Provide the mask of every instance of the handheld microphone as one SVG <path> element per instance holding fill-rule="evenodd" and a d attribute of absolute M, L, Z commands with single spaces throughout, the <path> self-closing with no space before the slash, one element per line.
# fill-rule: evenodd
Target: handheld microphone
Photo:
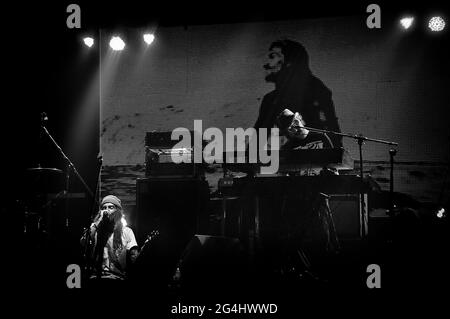
<path fill-rule="evenodd" d="M 105 218 L 109 218 L 109 215 L 108 211 L 104 210 L 105 211 L 102 211 L 103 220 Z"/>
<path fill-rule="evenodd" d="M 101 220 L 98 225 L 98 229 L 100 233 L 109 233 L 113 231 L 114 224 L 110 214 L 106 211 L 103 211 L 101 212 L 102 216 Z"/>

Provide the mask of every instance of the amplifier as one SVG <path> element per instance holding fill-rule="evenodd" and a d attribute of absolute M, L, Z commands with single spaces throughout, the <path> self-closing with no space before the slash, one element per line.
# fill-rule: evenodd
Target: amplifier
<path fill-rule="evenodd" d="M 138 178 L 136 182 L 136 198 L 137 202 L 136 235 L 138 241 L 145 240 L 146 235 L 151 233 L 152 230 L 158 229 L 163 234 L 174 240 L 181 240 L 190 239 L 198 230 L 198 223 L 205 213 L 209 196 L 209 187 L 206 181 L 195 179 Z"/>
<path fill-rule="evenodd" d="M 359 239 L 365 235 L 367 235 L 368 229 L 367 224 L 368 220 L 367 209 L 367 194 L 363 194 L 365 208 L 362 209 L 359 194 L 330 194 L 329 203 L 337 233 L 339 239 Z"/>
<path fill-rule="evenodd" d="M 147 146 L 158 149 L 163 148 L 170 149 L 174 147 L 179 141 L 180 140 L 172 140 L 171 138 L 172 132 L 168 131 L 163 132 L 155 131 L 151 131 L 153 132 L 148 132 L 146 133 L 145 142 L 145 146 Z"/>
<path fill-rule="evenodd" d="M 202 165 L 193 162 L 193 147 L 181 148 L 173 148 L 180 140 L 171 140 L 171 136 L 172 132 L 147 132 L 145 140 L 145 149 L 146 177 L 173 178 L 187 177 L 189 178 L 202 176 L 203 174 Z M 182 163 L 175 163 L 171 157 L 175 154 L 183 159 Z"/>
<path fill-rule="evenodd" d="M 147 146 L 146 147 L 146 157 L 145 161 L 146 165 L 146 177 L 165 177 L 169 178 L 190 177 L 200 177 L 203 173 L 201 164 L 192 163 L 192 155 L 190 150 L 186 149 L 179 150 L 165 149 L 153 149 Z M 190 163 L 174 163 L 172 159 L 172 154 L 176 152 L 186 159 Z"/>

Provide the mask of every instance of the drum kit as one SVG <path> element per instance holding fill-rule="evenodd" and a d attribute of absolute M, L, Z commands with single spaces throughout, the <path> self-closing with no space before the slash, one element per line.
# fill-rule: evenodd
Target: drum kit
<path fill-rule="evenodd" d="M 33 241 L 38 237 L 48 234 L 51 220 L 50 216 L 52 208 L 56 205 L 57 200 L 64 198 L 66 193 L 64 189 L 64 174 L 62 170 L 55 168 L 39 167 L 27 168 L 24 173 L 25 189 L 23 189 L 22 196 L 18 202 L 23 213 L 24 223 L 23 228 L 24 234 L 29 241 Z"/>
<path fill-rule="evenodd" d="M 67 165 L 65 170 L 52 167 L 41 167 L 40 163 L 35 167 L 25 169 L 22 173 L 22 180 L 26 182 L 21 185 L 21 196 L 16 200 L 15 209 L 21 211 L 23 218 L 23 230 L 25 237 L 28 241 L 34 242 L 38 238 L 47 237 L 57 227 L 69 227 L 67 203 L 71 175 L 75 174 L 84 186 L 87 193 L 93 198 L 96 197 L 79 173 L 72 162 L 66 155 L 48 131 L 44 124 L 49 120 L 46 113 L 41 113 L 40 142 L 44 136 L 51 141 Z M 55 213 L 55 208 L 61 200 L 65 200 L 65 206 L 62 210 Z M 53 218 L 56 214 L 58 218 Z M 60 222 L 64 219 L 63 223 Z"/>

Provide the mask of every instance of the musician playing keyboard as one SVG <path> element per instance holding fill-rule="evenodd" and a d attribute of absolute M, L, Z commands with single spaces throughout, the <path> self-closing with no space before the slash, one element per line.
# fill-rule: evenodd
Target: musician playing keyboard
<path fill-rule="evenodd" d="M 332 221 L 326 195 L 321 193 L 313 186 L 299 189 L 290 177 L 294 176 L 334 174 L 326 158 L 316 159 L 309 161 L 306 155 L 301 159 L 295 155 L 300 155 L 302 148 L 306 152 L 311 149 L 315 150 L 336 148 L 336 150 L 342 148 L 342 139 L 338 134 L 331 136 L 306 130 L 304 125 L 328 131 L 340 132 L 338 120 L 335 110 L 331 91 L 320 79 L 313 75 L 309 65 L 309 55 L 305 47 L 297 41 L 282 39 L 271 43 L 264 68 L 266 72 L 265 81 L 274 84 L 275 88 L 264 96 L 254 128 L 258 131 L 261 128 L 271 129 L 275 126 L 279 127 L 280 147 L 280 166 L 276 174 L 255 174 L 256 179 L 265 177 L 284 178 L 287 182 L 284 187 L 272 188 L 270 192 L 258 198 L 258 205 L 260 221 L 259 225 L 264 253 L 263 265 L 267 265 L 269 269 L 278 270 L 285 274 L 287 269 L 301 268 L 301 266 L 291 267 L 290 263 L 300 250 L 311 248 L 310 253 L 334 252 L 338 246 L 337 240 L 330 225 Z M 265 147 L 271 150 L 270 137 Z"/>
<path fill-rule="evenodd" d="M 294 113 L 288 109 L 284 109 L 277 118 L 277 124 L 280 130 L 280 149 L 290 150 L 291 149 L 295 150 L 300 149 L 316 149 L 333 148 L 333 145 L 329 137 L 324 133 L 310 131 L 304 128 L 306 124 L 302 116 L 297 112 Z"/>
<path fill-rule="evenodd" d="M 311 131 L 305 128 L 306 123 L 300 113 L 296 112 L 295 113 L 288 109 L 284 109 L 276 118 L 276 124 L 279 128 L 280 144 L 280 150 L 297 150 L 326 149 L 335 148 L 330 138 L 324 133 Z M 331 175 L 338 175 L 337 170 L 324 167 L 313 167 L 306 169 L 290 169 L 281 165 L 279 172 L 281 174 L 308 175 L 306 176 L 322 175 L 326 174 Z"/>
<path fill-rule="evenodd" d="M 286 268 L 286 261 L 299 250 L 304 254 L 303 249 L 309 250 L 307 255 L 322 256 L 330 252 L 337 252 L 339 246 L 328 202 L 328 196 L 317 191 L 312 187 L 308 189 L 288 188 L 280 194 L 267 198 L 261 199 L 264 203 L 261 210 L 262 222 L 262 229 L 266 251 L 270 265 L 274 268 Z M 300 113 L 285 109 L 276 118 L 276 124 L 279 128 L 280 144 L 280 150 L 324 149 L 333 148 L 333 144 L 326 134 L 318 132 L 314 132 L 304 128 L 306 124 Z M 338 174 L 336 170 L 325 167 L 298 168 L 281 165 L 277 175 L 302 176 L 307 176 L 330 174 L 331 175 Z M 302 267 L 296 264 L 297 272 Z"/>

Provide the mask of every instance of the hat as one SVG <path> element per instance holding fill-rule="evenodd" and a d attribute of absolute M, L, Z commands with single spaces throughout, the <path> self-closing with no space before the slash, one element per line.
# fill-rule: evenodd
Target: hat
<path fill-rule="evenodd" d="M 117 197 L 113 195 L 107 195 L 102 199 L 101 206 L 102 206 L 106 203 L 111 203 L 118 207 L 118 208 L 122 209 L 121 200 Z"/>
<path fill-rule="evenodd" d="M 278 115 L 277 119 L 277 123 L 280 129 L 283 130 L 288 128 L 291 124 L 295 116 L 295 114 L 291 111 L 289 109 L 285 109 Z"/>

